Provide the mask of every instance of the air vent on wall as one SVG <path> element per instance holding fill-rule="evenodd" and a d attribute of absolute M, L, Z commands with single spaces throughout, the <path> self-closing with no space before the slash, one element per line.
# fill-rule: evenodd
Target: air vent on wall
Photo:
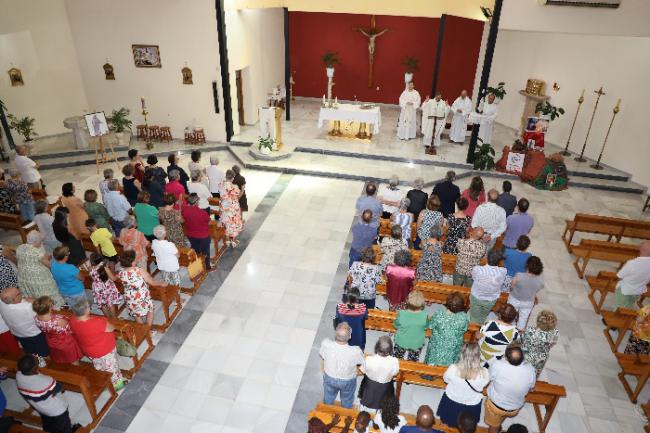
<path fill-rule="evenodd" d="M 620 5 L 622 0 L 538 0 L 540 4 L 544 5 L 563 6 L 585 7 L 602 8 L 618 8 Z"/>

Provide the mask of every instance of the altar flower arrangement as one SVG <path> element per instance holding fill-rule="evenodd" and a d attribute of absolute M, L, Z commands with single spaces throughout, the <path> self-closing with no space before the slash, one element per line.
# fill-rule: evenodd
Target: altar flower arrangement
<path fill-rule="evenodd" d="M 258 148 L 261 153 L 268 154 L 272 152 L 273 150 L 274 145 L 275 141 L 269 136 L 265 137 L 258 137 Z"/>
<path fill-rule="evenodd" d="M 405 68 L 405 83 L 412 81 L 413 75 L 419 68 L 419 60 L 414 57 L 408 56 L 403 60 L 403 64 Z"/>
<path fill-rule="evenodd" d="M 338 52 L 334 52 L 328 51 L 321 57 L 321 59 L 327 68 L 334 68 L 335 65 L 340 63 L 340 61 L 338 57 Z"/>
<path fill-rule="evenodd" d="M 503 99 L 507 92 L 506 93 L 505 86 L 505 82 L 499 82 L 496 87 L 487 86 L 485 93 L 486 95 L 493 94 L 495 95 L 496 99 L 501 100 Z"/>
<path fill-rule="evenodd" d="M 545 101 L 537 104 L 535 111 L 543 116 L 547 117 L 551 122 L 565 113 L 565 111 L 563 108 L 554 106 L 547 101 Z"/>

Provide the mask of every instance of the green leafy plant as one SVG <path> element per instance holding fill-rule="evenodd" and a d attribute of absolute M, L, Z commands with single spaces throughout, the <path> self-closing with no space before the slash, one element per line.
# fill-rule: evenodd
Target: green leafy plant
<path fill-rule="evenodd" d="M 328 51 L 322 56 L 321 55 L 321 59 L 328 69 L 329 68 L 333 68 L 335 65 L 340 63 L 340 61 L 338 57 L 338 52 L 334 52 Z"/>
<path fill-rule="evenodd" d="M 273 146 L 275 142 L 270 136 L 264 137 L 259 136 L 261 137 L 258 137 L 258 148 L 261 152 L 262 148 L 266 148 L 270 151 L 274 150 L 273 149 Z"/>
<path fill-rule="evenodd" d="M 505 82 L 499 82 L 496 87 L 487 86 L 486 91 L 486 95 L 490 94 L 494 94 L 496 98 L 501 99 L 503 99 L 507 92 L 506 93 L 505 86 Z"/>
<path fill-rule="evenodd" d="M 15 130 L 21 135 L 22 135 L 25 141 L 31 141 L 33 136 L 38 136 L 34 129 L 35 119 L 28 116 L 21 118 L 17 118 L 12 114 L 8 114 L 9 124 L 11 128 Z"/>
<path fill-rule="evenodd" d="M 481 144 L 476 150 L 474 154 L 474 170 L 491 170 L 495 168 L 495 159 L 494 161 L 495 152 L 494 148 L 489 143 L 485 143 L 479 138 Z"/>
<path fill-rule="evenodd" d="M 128 119 L 129 113 L 130 115 L 130 110 L 124 107 L 123 107 L 118 110 L 113 110 L 110 116 L 109 115 L 106 119 L 110 129 L 117 133 L 121 133 L 127 130 L 131 130 L 132 121 Z"/>
<path fill-rule="evenodd" d="M 415 72 L 419 69 L 419 61 L 417 58 L 408 56 L 403 60 L 403 66 L 404 64 L 407 73 L 411 73 L 411 74 Z"/>
<path fill-rule="evenodd" d="M 547 101 L 537 103 L 535 110 L 536 112 L 549 117 L 551 121 L 552 121 L 564 114 L 565 110 L 563 108 L 554 106 Z"/>

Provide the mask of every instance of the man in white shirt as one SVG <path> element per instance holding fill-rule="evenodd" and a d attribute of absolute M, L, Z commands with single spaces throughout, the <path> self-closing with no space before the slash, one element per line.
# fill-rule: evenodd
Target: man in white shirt
<path fill-rule="evenodd" d="M 506 213 L 504 209 L 496 204 L 499 194 L 497 190 L 491 189 L 488 193 L 488 201 L 478 206 L 473 216 L 471 226 L 474 227 L 482 227 L 485 233 L 483 239 L 486 244 L 486 251 L 490 251 L 494 246 L 498 237 L 505 232 L 507 226 Z"/>
<path fill-rule="evenodd" d="M 192 182 L 188 184 L 188 192 L 191 194 L 196 193 L 199 198 L 198 207 L 204 210 L 210 214 L 209 200 L 212 196 L 209 189 L 203 181 L 203 173 L 197 170 L 191 170 L 190 175 Z"/>
<path fill-rule="evenodd" d="M 152 250 L 156 260 L 156 265 L 161 274 L 163 281 L 170 285 L 180 286 L 179 263 L 179 251 L 175 244 L 166 239 L 166 229 L 163 224 L 153 227 L 153 233 L 155 238 L 152 243 Z"/>
<path fill-rule="evenodd" d="M 495 304 L 501 293 L 503 284 L 506 278 L 507 272 L 506 268 L 499 266 L 499 262 L 502 260 L 503 256 L 500 250 L 491 250 L 487 256 L 487 264 L 482 266 L 475 266 L 472 270 L 472 283 L 470 295 L 470 323 L 476 323 L 483 324 Z"/>
<path fill-rule="evenodd" d="M 615 300 L 613 308 L 615 310 L 621 307 L 626 308 L 633 309 L 640 295 L 647 291 L 647 286 L 650 282 L 650 239 L 641 244 L 639 257 L 626 262 L 624 266 L 618 271 L 617 275 L 620 280 L 617 285 L 615 292 Z"/>
<path fill-rule="evenodd" d="M 442 94 L 438 92 L 432 100 L 427 100 L 422 106 L 422 125 L 423 143 L 427 154 L 435 155 L 437 153 L 435 148 L 440 147 L 440 136 L 446 124 L 446 118 L 450 110 L 446 101 L 442 100 Z"/>
<path fill-rule="evenodd" d="M 533 389 L 536 383 L 536 372 L 532 365 L 524 361 L 523 351 L 518 346 L 512 346 L 506 349 L 505 357 L 491 365 L 489 369 L 490 381 L 487 393 L 488 397 L 485 402 L 485 412 L 484 421 L 489 427 L 488 433 L 501 433 L 501 426 L 504 420 L 516 416 L 525 403 L 525 398 L 529 391 Z"/>
<path fill-rule="evenodd" d="M 465 140 L 466 137 L 468 116 L 472 110 L 472 104 L 466 90 L 462 90 L 460 95 L 453 103 L 451 107 L 451 111 L 453 115 L 450 132 L 450 141 L 462 144 Z"/>
<path fill-rule="evenodd" d="M 398 211 L 401 200 L 403 199 L 405 195 L 404 191 L 399 188 L 399 179 L 396 175 L 392 175 L 389 180 L 388 185 L 382 183 L 379 187 L 377 195 L 383 209 L 382 218 L 389 218 L 393 213 Z"/>
<path fill-rule="evenodd" d="M 29 149 L 25 146 L 18 146 L 16 149 L 17 155 L 14 162 L 17 170 L 19 171 L 22 180 L 27 183 L 30 189 L 38 189 L 42 188 L 41 176 L 38 170 L 39 164 L 35 162 L 27 156 Z"/>
<path fill-rule="evenodd" d="M 322 360 L 321 365 L 323 373 L 324 395 L 323 402 L 326 404 L 333 404 L 340 391 L 341 406 L 345 408 L 352 408 L 355 396 L 357 375 L 358 368 L 364 369 L 365 363 L 364 354 L 358 346 L 353 346 L 347 345 L 353 332 L 347 323 L 343 322 L 336 327 L 335 336 L 335 340 L 325 339 L 321 344 L 319 354 Z"/>
<path fill-rule="evenodd" d="M 14 287 L 8 287 L 1 292 L 0 297 L 0 313 L 7 327 L 20 343 L 25 353 L 37 355 L 41 357 L 45 357 L 49 356 L 49 348 L 44 336 L 36 325 L 35 320 L 36 313 L 33 311 L 31 300 L 23 299 L 22 295 L 18 289 Z"/>
<path fill-rule="evenodd" d="M 222 170 L 217 167 L 219 163 L 218 157 L 215 155 L 210 155 L 210 166 L 207 167 L 206 172 L 208 180 L 208 186 L 209 190 L 213 197 L 220 197 L 220 186 L 225 176 L 225 174 Z"/>

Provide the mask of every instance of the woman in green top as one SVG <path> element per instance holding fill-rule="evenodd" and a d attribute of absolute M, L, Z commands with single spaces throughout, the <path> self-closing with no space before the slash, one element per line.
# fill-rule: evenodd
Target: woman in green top
<path fill-rule="evenodd" d="M 150 197 L 149 193 L 145 191 L 142 191 L 138 193 L 136 205 L 134 207 L 134 212 L 137 222 L 138 230 L 143 233 L 150 242 L 154 240 L 153 232 L 153 228 L 159 224 L 158 209 L 155 207 L 148 204 Z"/>
<path fill-rule="evenodd" d="M 464 339 L 464 334 L 468 328 L 469 320 L 465 308 L 465 301 L 459 293 L 455 292 L 448 295 L 445 306 L 447 308 L 439 308 L 431 317 L 429 323 L 429 327 L 432 331 L 427 348 L 425 359 L 425 363 L 431 365 L 444 366 L 448 366 L 457 362 Z"/>
<path fill-rule="evenodd" d="M 395 339 L 394 356 L 401 359 L 406 359 L 417 362 L 424 343 L 426 330 L 428 325 L 428 316 L 424 310 L 425 300 L 421 291 L 413 290 L 408 295 L 406 301 L 407 309 L 399 311 L 393 326 L 396 328 Z"/>
<path fill-rule="evenodd" d="M 94 219 L 96 224 L 98 228 L 109 228 L 108 222 L 110 217 L 104 205 L 96 201 L 98 196 L 97 192 L 93 189 L 85 190 L 84 197 L 85 202 L 84 205 L 84 209 L 88 215 L 89 219 Z"/>

